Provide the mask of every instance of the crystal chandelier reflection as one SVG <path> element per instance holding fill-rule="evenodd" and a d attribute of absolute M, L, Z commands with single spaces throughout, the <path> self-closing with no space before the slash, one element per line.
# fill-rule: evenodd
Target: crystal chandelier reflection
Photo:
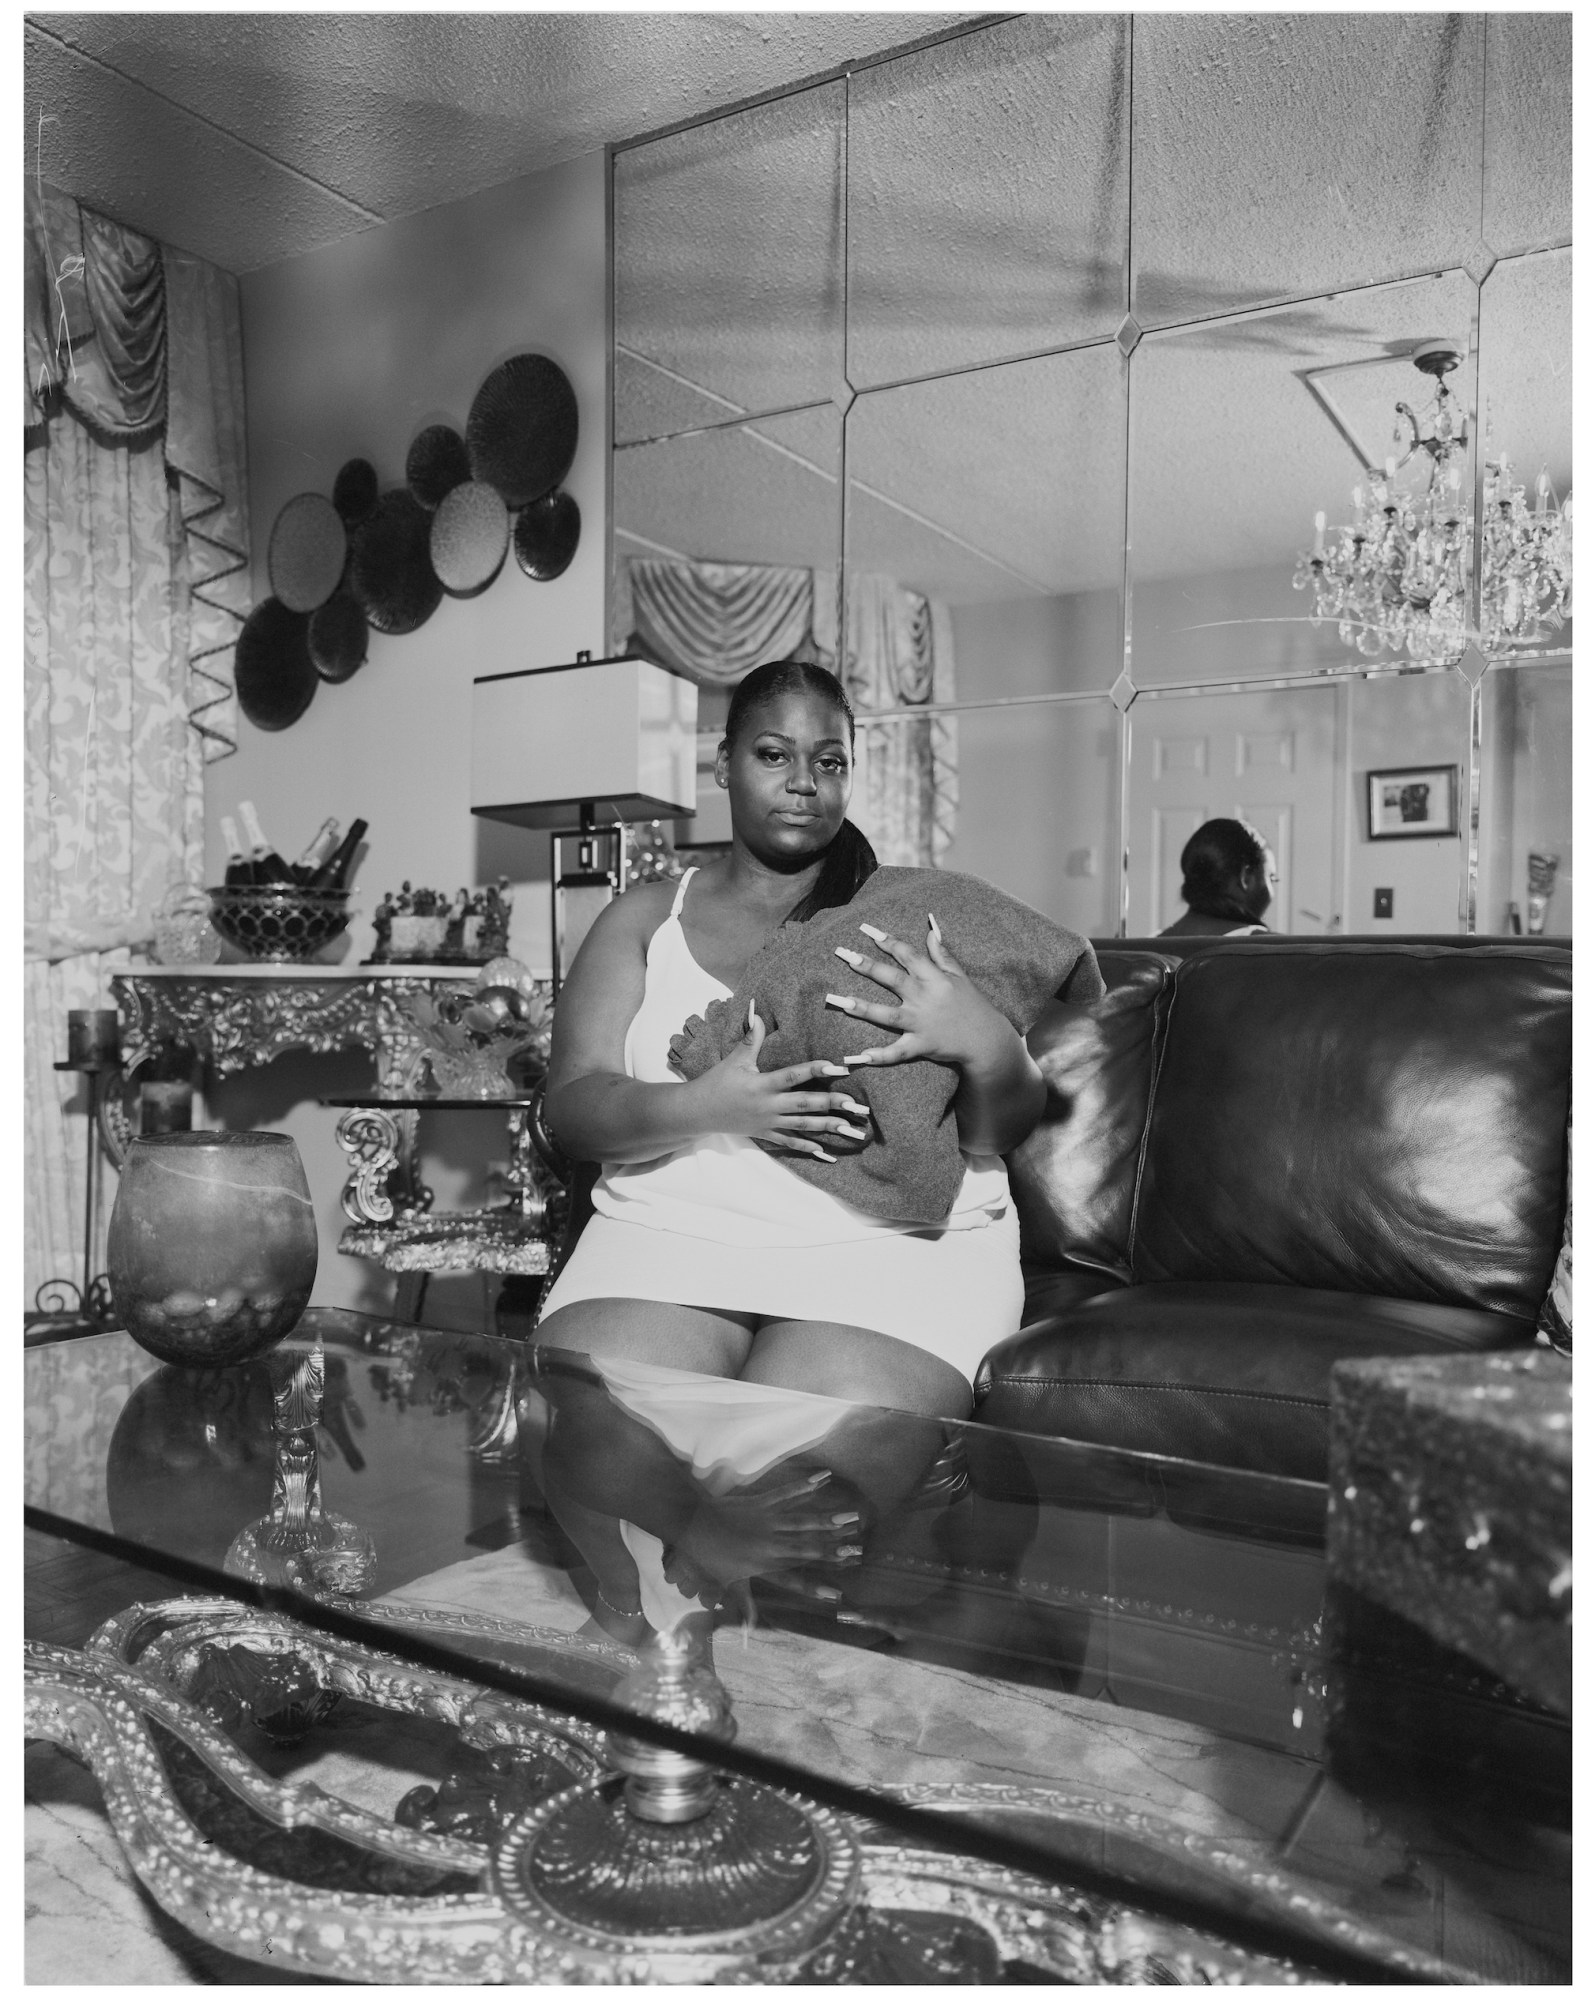
<path fill-rule="evenodd" d="M 1573 616 L 1573 494 L 1558 505 L 1545 465 L 1537 478 L 1534 510 L 1527 507 L 1524 486 L 1515 482 L 1506 453 L 1485 469 L 1482 522 L 1481 589 L 1482 636 L 1487 649 L 1538 644 Z"/>
<path fill-rule="evenodd" d="M 1410 356 L 1417 369 L 1436 378 L 1437 387 L 1427 407 L 1418 413 L 1402 401 L 1396 404 L 1395 441 L 1406 447 L 1402 458 L 1389 457 L 1382 472 L 1371 467 L 1353 493 L 1355 520 L 1328 540 L 1325 514 L 1317 512 L 1312 550 L 1301 558 L 1293 579 L 1296 589 L 1314 589 L 1313 624 L 1336 620 L 1341 640 L 1368 657 L 1403 654 L 1424 665 L 1447 665 L 1457 659 L 1465 647 L 1472 529 L 1466 518 L 1468 422 L 1444 380 L 1462 358 L 1452 343 L 1439 337 L 1419 344 Z M 1428 469 L 1424 487 L 1405 482 L 1406 468 L 1424 456 Z"/>

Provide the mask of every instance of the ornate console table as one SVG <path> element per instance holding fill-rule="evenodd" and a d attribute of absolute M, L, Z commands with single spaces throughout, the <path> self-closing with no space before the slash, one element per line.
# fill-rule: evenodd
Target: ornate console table
<path fill-rule="evenodd" d="M 548 1270 L 550 1211 L 557 1198 L 557 1179 L 534 1142 L 528 1101 L 426 1097 L 420 1090 L 425 1044 L 408 1005 L 414 995 L 470 991 L 473 981 L 453 968 L 223 965 L 197 968 L 142 968 L 115 976 L 110 984 L 120 1012 L 124 1070 L 130 1075 L 162 1046 L 184 1045 L 220 1079 L 297 1049 L 322 1054 L 363 1049 L 374 1058 L 378 1085 L 372 1094 L 324 1100 L 342 1111 L 336 1135 L 352 1166 L 341 1200 L 349 1222 L 338 1247 L 400 1275 L 399 1308 L 414 1313 L 428 1273 L 485 1272 L 538 1277 Z M 421 1182 L 417 1124 L 424 1109 L 504 1110 L 509 1114 L 511 1199 L 495 1208 L 433 1213 L 431 1191 Z M 106 1144 L 118 1156 L 132 1132 L 112 1093 L 106 1095 Z"/>

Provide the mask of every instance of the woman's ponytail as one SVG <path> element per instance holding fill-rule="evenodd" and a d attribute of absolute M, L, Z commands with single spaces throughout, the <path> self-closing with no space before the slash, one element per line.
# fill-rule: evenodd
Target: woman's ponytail
<path fill-rule="evenodd" d="M 808 892 L 786 917 L 785 922 L 804 922 L 821 910 L 846 905 L 879 866 L 876 855 L 865 835 L 847 818 L 826 850 L 817 879 Z"/>

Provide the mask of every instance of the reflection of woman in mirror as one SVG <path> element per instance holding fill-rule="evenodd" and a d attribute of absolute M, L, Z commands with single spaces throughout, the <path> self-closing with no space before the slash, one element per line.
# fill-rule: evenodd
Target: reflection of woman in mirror
<path fill-rule="evenodd" d="M 734 691 L 714 775 L 729 796 L 733 839 L 728 855 L 672 884 L 638 884 L 601 914 L 576 958 L 557 1009 L 546 1114 L 567 1155 L 604 1165 L 589 1223 L 545 1300 L 538 1341 L 603 1359 L 647 1363 L 941 1418 L 969 1414 L 975 1369 L 988 1348 L 1017 1329 L 1023 1304 L 1016 1219 L 1002 1158 L 1028 1135 L 1045 1105 L 1045 1085 L 1021 1035 L 962 971 L 936 927 L 915 940 L 883 937 L 817 976 L 874 996 L 828 996 L 828 1004 L 879 1029 L 870 1064 L 943 1063 L 958 1075 L 953 1104 L 965 1169 L 944 1226 L 919 1229 L 878 1219 L 788 1169 L 776 1153 L 833 1158 L 868 1146 L 871 1116 L 839 1064 L 813 1061 L 761 1072 L 762 1021 L 704 1074 L 685 1082 L 670 1068 L 670 1039 L 736 988 L 749 961 L 782 928 L 849 901 L 878 867 L 868 842 L 846 818 L 854 744 L 853 715 L 839 682 L 823 668 L 785 661 L 754 669 Z M 899 1486 L 920 1481 L 943 1439 L 935 1426 L 909 1426 Z M 635 1612 L 634 1575 L 622 1608 Z"/>
<path fill-rule="evenodd" d="M 1198 935 L 1233 936 L 1268 934 L 1262 919 L 1270 905 L 1277 878 L 1276 862 L 1270 849 L 1257 832 L 1238 819 L 1218 818 L 1205 821 L 1187 840 L 1181 854 L 1182 894 L 1188 913 L 1159 933 L 1161 937 Z"/>

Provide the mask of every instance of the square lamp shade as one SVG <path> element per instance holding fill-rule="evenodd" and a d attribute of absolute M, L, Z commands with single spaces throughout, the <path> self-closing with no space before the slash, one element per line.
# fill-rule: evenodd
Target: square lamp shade
<path fill-rule="evenodd" d="M 592 806 L 595 825 L 685 816 L 696 810 L 696 684 L 641 656 L 598 660 L 584 657 L 571 664 L 481 676 L 473 683 L 471 809 L 474 815 L 530 828 L 567 829 L 582 823 L 582 807 Z"/>

